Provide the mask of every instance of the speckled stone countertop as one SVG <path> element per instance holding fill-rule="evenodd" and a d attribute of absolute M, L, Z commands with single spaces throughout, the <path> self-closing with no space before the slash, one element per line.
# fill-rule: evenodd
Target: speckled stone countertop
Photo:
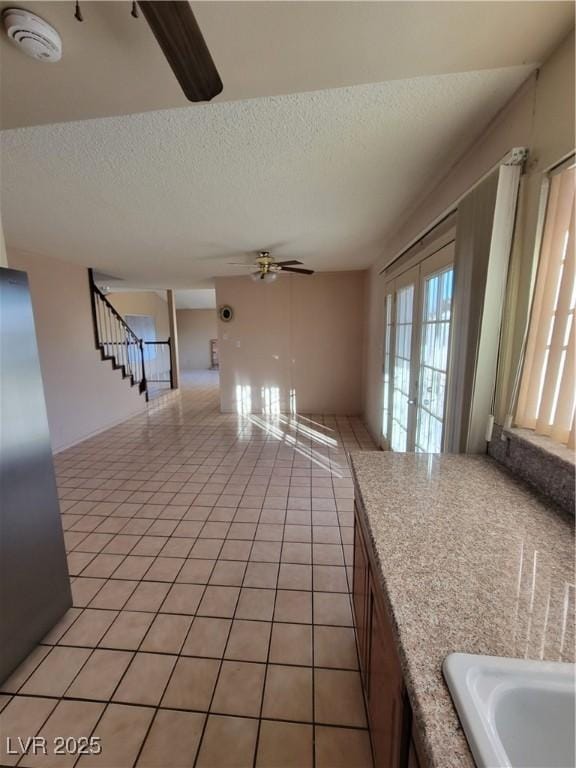
<path fill-rule="evenodd" d="M 464 768 L 474 764 L 441 670 L 442 661 L 450 651 L 565 661 L 574 659 L 574 520 L 501 469 L 492 459 L 482 456 L 405 454 L 386 452 L 356 452 L 351 454 L 356 486 L 356 502 L 367 521 L 386 599 L 395 632 L 406 684 L 422 746 L 431 766 Z"/>

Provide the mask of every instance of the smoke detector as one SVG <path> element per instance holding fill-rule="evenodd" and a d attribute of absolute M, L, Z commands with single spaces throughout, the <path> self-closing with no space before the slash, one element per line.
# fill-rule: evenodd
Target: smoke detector
<path fill-rule="evenodd" d="M 19 48 L 24 53 L 40 61 L 53 62 L 60 61 L 62 54 L 62 41 L 57 31 L 49 24 L 37 15 L 22 9 L 14 8 L 5 8 L 2 13 L 2 17 L 7 35 L 11 42 Z"/>

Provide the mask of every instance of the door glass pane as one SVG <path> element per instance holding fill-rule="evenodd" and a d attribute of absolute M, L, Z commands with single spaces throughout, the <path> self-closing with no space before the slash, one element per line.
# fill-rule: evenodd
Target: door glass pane
<path fill-rule="evenodd" d="M 385 299 L 385 327 L 384 350 L 383 381 L 383 408 L 382 433 L 385 438 L 389 438 L 390 389 L 391 369 L 391 352 L 392 330 L 392 294 L 388 294 Z"/>
<path fill-rule="evenodd" d="M 424 290 L 419 382 L 415 449 L 417 452 L 438 453 L 442 448 L 442 440 L 448 359 L 453 285 L 453 270 L 451 267 L 425 278 Z"/>
<path fill-rule="evenodd" d="M 392 402 L 392 424 L 390 444 L 393 451 L 407 451 L 408 423 L 408 402 L 410 395 L 410 372 L 412 333 L 414 285 L 408 285 L 398 290 L 396 296 L 395 331 L 395 339 Z"/>

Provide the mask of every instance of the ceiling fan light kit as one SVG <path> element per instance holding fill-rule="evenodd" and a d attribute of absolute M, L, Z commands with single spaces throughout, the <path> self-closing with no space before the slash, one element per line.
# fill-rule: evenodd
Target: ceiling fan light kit
<path fill-rule="evenodd" d="M 255 282 L 262 282 L 269 283 L 274 282 L 277 278 L 277 273 L 271 271 L 266 273 L 256 272 L 251 274 L 251 279 Z"/>

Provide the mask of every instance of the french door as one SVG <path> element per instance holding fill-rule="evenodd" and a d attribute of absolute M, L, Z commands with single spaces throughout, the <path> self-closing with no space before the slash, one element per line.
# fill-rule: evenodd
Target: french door
<path fill-rule="evenodd" d="M 454 245 L 453 241 L 388 283 L 385 298 L 385 320 L 383 382 L 383 445 L 395 451 L 410 451 L 436 453 L 442 451 L 444 428 L 452 310 Z"/>

